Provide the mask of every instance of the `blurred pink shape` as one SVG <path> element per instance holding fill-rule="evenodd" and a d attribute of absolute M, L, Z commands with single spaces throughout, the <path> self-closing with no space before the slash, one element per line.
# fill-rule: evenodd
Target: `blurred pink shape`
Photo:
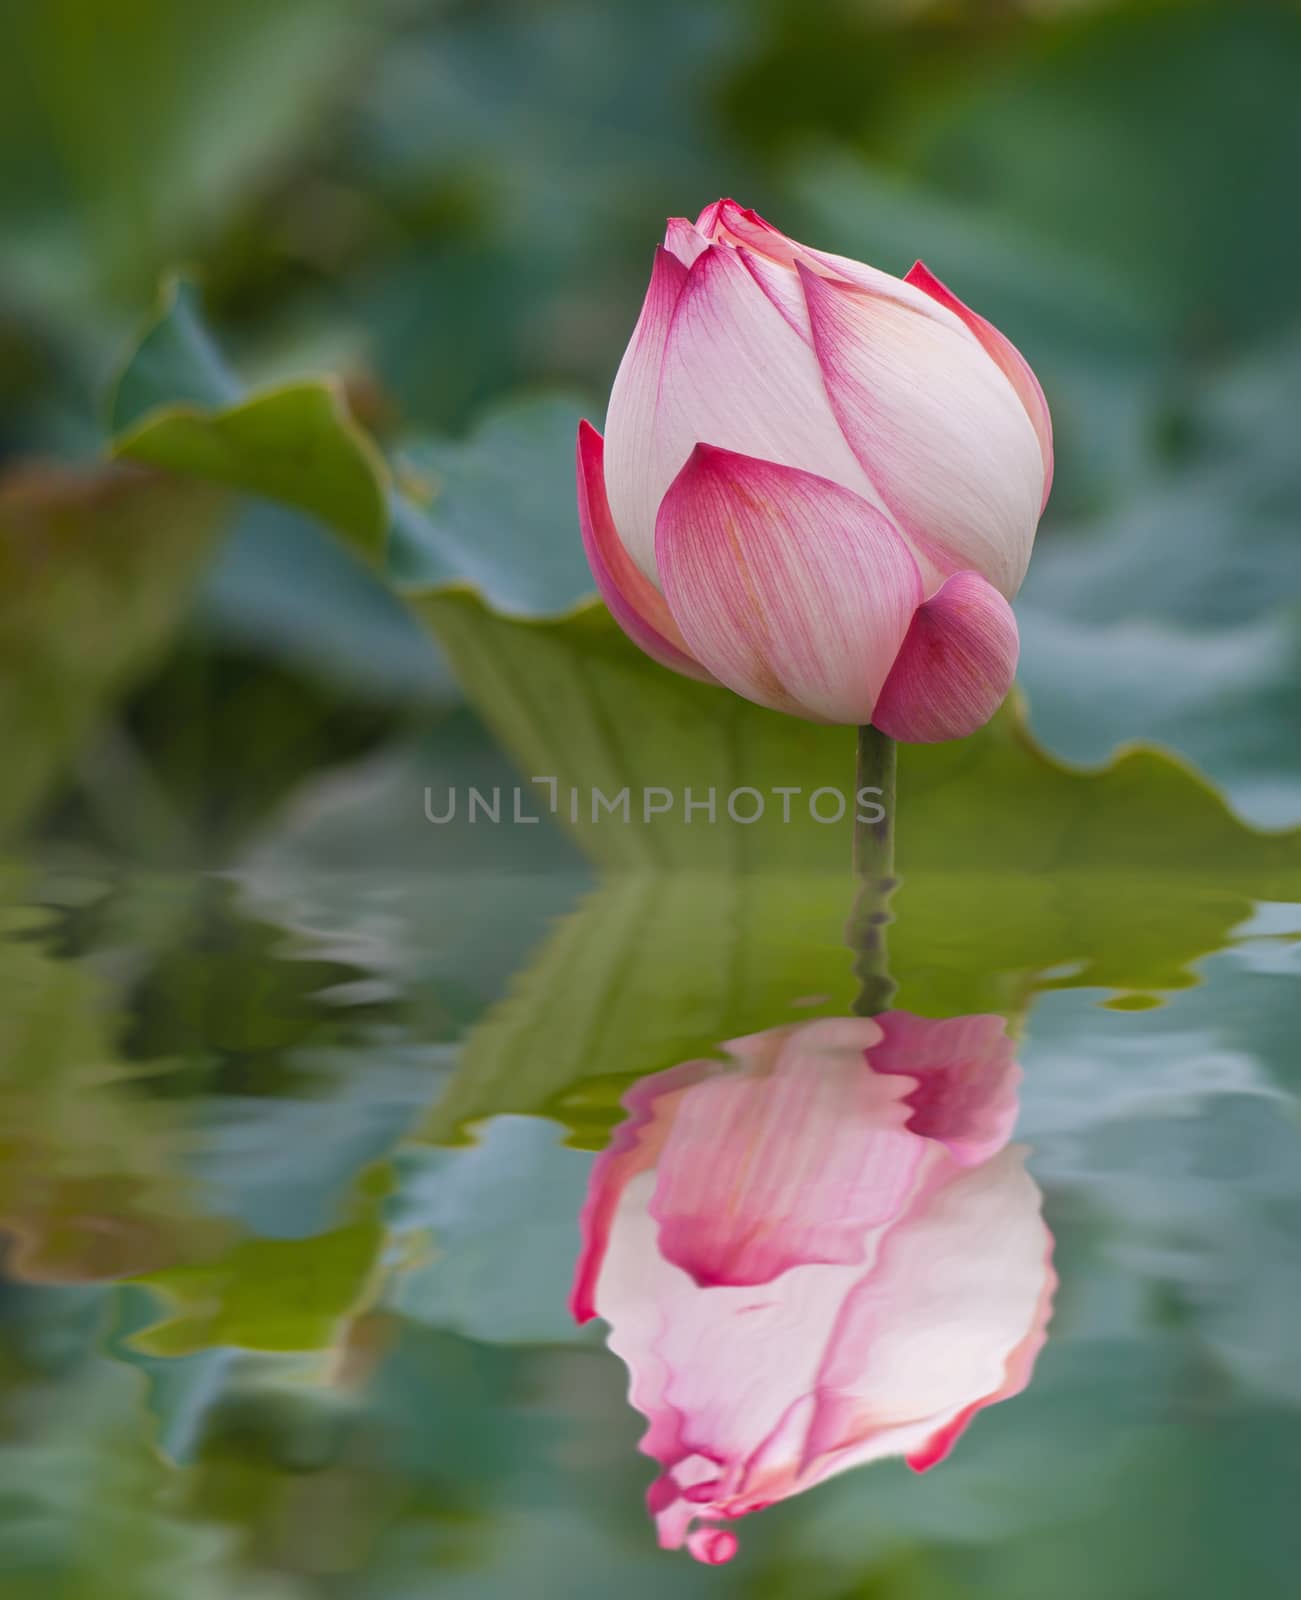
<path fill-rule="evenodd" d="M 584 1245 L 576 1274 L 572 1307 L 580 1321 L 600 1315 L 631 1376 L 630 1399 L 650 1422 L 640 1447 L 662 1466 L 647 1498 L 662 1543 L 713 1564 L 731 1559 L 737 1539 L 718 1522 L 733 1520 L 863 1462 L 900 1455 L 919 1472 L 942 1460 L 977 1411 L 1024 1388 L 1046 1335 L 1053 1291 L 1052 1242 L 1020 1147 L 1009 1145 L 1020 1073 L 1000 1018 L 982 1015 L 935 1021 L 895 1011 L 870 1019 L 822 1019 L 773 1030 L 726 1045 L 730 1062 L 695 1060 L 640 1082 L 625 1098 L 630 1114 L 594 1168 L 582 1219 Z"/>

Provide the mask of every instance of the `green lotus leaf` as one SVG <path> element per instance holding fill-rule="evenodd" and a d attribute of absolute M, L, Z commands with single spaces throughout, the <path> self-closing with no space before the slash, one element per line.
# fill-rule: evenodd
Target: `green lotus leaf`
<path fill-rule="evenodd" d="M 378 557 L 383 550 L 389 521 L 389 470 L 373 441 L 351 416 L 341 381 L 329 376 L 277 384 L 243 395 L 199 323 L 192 290 L 173 282 L 164 288 L 157 318 L 119 379 L 111 416 L 113 455 L 282 502 L 314 515 L 367 557 Z"/>

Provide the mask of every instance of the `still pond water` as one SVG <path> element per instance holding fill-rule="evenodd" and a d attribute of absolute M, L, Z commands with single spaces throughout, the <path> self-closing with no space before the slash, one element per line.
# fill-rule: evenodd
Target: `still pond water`
<path fill-rule="evenodd" d="M 894 1002 L 875 1018 L 853 1016 L 852 956 L 840 946 L 854 885 L 631 874 L 600 882 L 564 852 L 537 872 L 472 860 L 427 871 L 344 862 L 327 805 L 232 872 L 171 872 L 56 853 L 10 871 L 5 919 L 0 1219 L 7 1242 L 0 1329 L 0 1594 L 97 1600 L 404 1600 L 434 1596 L 1158 1597 L 1290 1596 L 1301 1561 L 1296 1489 L 1301 1468 L 1301 1144 L 1295 1016 L 1301 907 L 1225 881 L 1184 903 L 1171 880 L 1154 880 L 1070 954 L 1072 929 L 1096 916 L 1075 879 L 982 883 L 975 930 L 958 925 L 972 887 L 903 882 L 893 899 Z M 1026 965 L 1012 923 L 1038 917 L 1047 965 Z"/>

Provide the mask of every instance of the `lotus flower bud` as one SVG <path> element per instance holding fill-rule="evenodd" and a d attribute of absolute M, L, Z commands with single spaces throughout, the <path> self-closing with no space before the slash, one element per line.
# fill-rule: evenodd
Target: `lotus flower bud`
<path fill-rule="evenodd" d="M 901 1455 L 919 1472 L 942 1460 L 977 1411 L 1024 1388 L 1045 1337 L 1055 1282 L 1039 1193 L 1010 1137 L 1020 1074 L 1000 1018 L 980 1015 L 935 1022 L 894 1010 L 873 1018 L 817 1020 L 732 1042 L 730 1062 L 694 1061 L 642 1081 L 625 1100 L 630 1114 L 592 1171 L 572 1303 L 579 1320 L 598 1314 L 610 1325 L 609 1342 L 631 1371 L 630 1399 L 650 1422 L 640 1447 L 661 1464 L 647 1499 L 662 1542 L 713 1564 L 730 1558 L 738 1540 L 725 1524 L 861 1463 Z"/>
<path fill-rule="evenodd" d="M 1009 603 L 1023 579 L 1052 474 L 1051 424 L 1043 394 L 1028 364 L 1002 334 L 963 304 L 919 262 L 900 280 L 859 262 L 809 249 L 727 199 L 691 222 L 674 218 L 657 253 L 646 301 L 610 394 L 605 440 L 584 422 L 578 439 L 578 497 L 585 549 L 600 593 L 623 630 L 654 659 L 690 676 L 722 683 L 752 701 L 811 720 L 875 726 L 898 740 L 932 741 L 970 734 L 992 716 L 1013 681 L 1019 639 Z"/>

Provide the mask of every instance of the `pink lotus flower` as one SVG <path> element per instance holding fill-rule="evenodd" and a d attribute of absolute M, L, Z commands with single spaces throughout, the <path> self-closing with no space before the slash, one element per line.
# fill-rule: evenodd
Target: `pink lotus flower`
<path fill-rule="evenodd" d="M 609 399 L 606 440 L 584 422 L 578 439 L 578 497 L 585 549 L 600 593 L 626 634 L 654 659 L 688 676 L 721 682 L 750 700 L 812 720 L 875 726 L 898 740 L 930 741 L 970 734 L 993 715 L 1013 681 L 1019 642 L 1009 602 L 1022 581 L 1052 474 L 1051 423 L 1039 383 L 1014 346 L 917 263 L 902 281 L 869 266 L 803 246 L 728 199 L 708 206 L 694 224 L 673 218 L 656 258 L 647 298 Z"/>
<path fill-rule="evenodd" d="M 732 1062 L 693 1061 L 643 1081 L 626 1098 L 630 1114 L 594 1169 L 583 1216 L 584 1244 L 571 1302 L 579 1321 L 599 1314 L 610 1325 L 609 1344 L 631 1370 L 630 1399 L 650 1423 L 640 1445 L 663 1469 L 647 1495 L 661 1543 L 717 1564 L 735 1553 L 737 1537 L 722 1525 L 859 1464 L 900 1454 L 919 1472 L 942 1460 L 977 1411 L 1024 1388 L 1045 1337 L 1055 1280 L 1038 1191 L 1010 1137 L 1020 1073 L 999 1017 L 979 1015 L 938 1022 L 892 1011 L 873 1019 L 819 1020 L 759 1034 L 728 1045 Z"/>

